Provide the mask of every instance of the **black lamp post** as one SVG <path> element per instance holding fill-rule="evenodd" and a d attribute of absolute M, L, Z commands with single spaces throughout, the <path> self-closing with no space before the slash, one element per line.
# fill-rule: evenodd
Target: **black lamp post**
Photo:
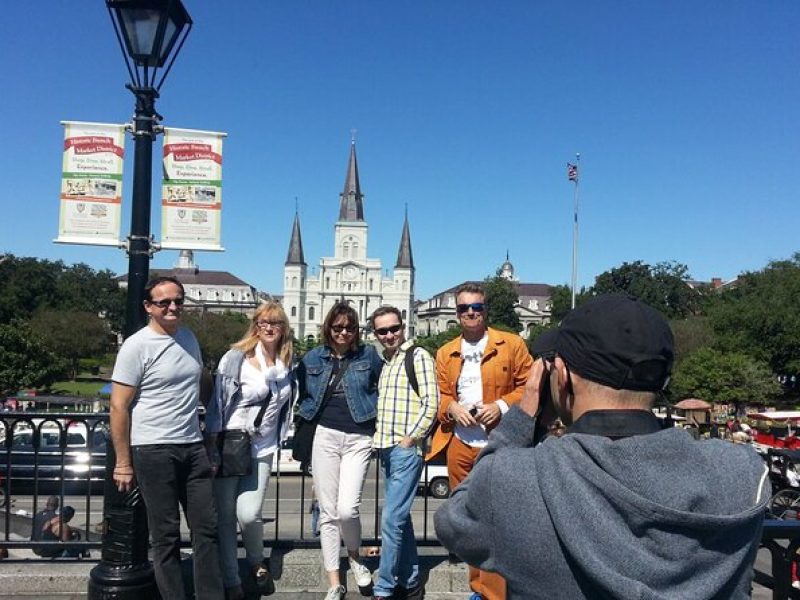
<path fill-rule="evenodd" d="M 155 100 L 192 26 L 192 21 L 180 0 L 105 0 L 132 81 L 125 85 L 136 97 L 134 121 L 132 131 L 135 141 L 131 227 L 126 246 L 129 257 L 125 327 L 126 338 L 147 324 L 144 306 L 144 290 L 149 274 L 149 261 L 155 249 L 150 232 L 152 172 L 152 144 L 160 129 L 157 123 L 161 118 L 155 110 Z M 94 600 L 138 600 L 158 597 L 152 569 L 147 557 L 148 533 L 145 510 L 138 488 L 124 494 L 117 491 L 112 475 L 116 457 L 111 444 L 107 444 L 106 474 L 104 490 L 104 527 L 101 562 L 90 573 L 88 597 Z"/>

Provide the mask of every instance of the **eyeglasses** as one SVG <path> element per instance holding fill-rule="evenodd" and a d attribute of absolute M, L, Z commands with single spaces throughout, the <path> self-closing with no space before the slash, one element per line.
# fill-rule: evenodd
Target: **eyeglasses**
<path fill-rule="evenodd" d="M 276 320 L 260 320 L 256 322 L 256 326 L 260 329 L 265 329 L 268 327 L 277 328 L 281 328 L 285 325 L 282 321 Z"/>
<path fill-rule="evenodd" d="M 470 308 L 474 312 L 478 313 L 482 313 L 485 308 L 485 303 L 475 302 L 477 303 L 463 304 L 458 304 L 456 308 L 458 313 L 466 313 Z"/>
<path fill-rule="evenodd" d="M 182 307 L 184 303 L 184 297 L 179 297 L 177 298 L 163 299 L 158 301 L 152 300 L 148 300 L 149 304 L 156 306 L 162 309 L 170 308 L 170 305 L 174 303 L 178 307 Z"/>
<path fill-rule="evenodd" d="M 397 324 L 392 326 L 386 327 L 378 328 L 374 330 L 375 334 L 380 336 L 384 336 L 390 333 L 396 334 L 403 328 L 402 324 Z"/>
<path fill-rule="evenodd" d="M 350 334 L 354 334 L 358 328 L 353 325 L 334 325 L 330 327 L 334 333 L 339 334 L 343 332 Z"/>

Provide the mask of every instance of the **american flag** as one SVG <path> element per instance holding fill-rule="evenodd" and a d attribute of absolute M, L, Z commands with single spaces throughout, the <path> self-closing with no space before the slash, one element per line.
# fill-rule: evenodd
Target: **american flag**
<path fill-rule="evenodd" d="M 567 167 L 568 179 L 571 181 L 577 181 L 578 177 L 578 168 L 577 164 L 567 163 Z"/>

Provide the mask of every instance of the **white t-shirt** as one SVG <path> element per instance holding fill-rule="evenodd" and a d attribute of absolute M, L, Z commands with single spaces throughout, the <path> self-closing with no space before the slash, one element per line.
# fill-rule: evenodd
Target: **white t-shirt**
<path fill-rule="evenodd" d="M 202 440 L 198 414 L 200 381 L 203 366 L 199 346 L 193 332 L 181 326 L 174 336 L 157 333 L 148 325 L 126 339 L 119 351 L 112 376 L 112 381 L 136 388 L 136 394 L 131 404 L 131 427 L 130 442 L 131 446 L 154 444 L 184 444 Z"/>
<path fill-rule="evenodd" d="M 483 404 L 482 378 L 480 368 L 488 340 L 488 332 L 478 342 L 469 342 L 462 338 L 461 347 L 461 352 L 463 359 L 462 368 L 457 382 L 458 404 L 468 410 L 481 408 Z M 472 447 L 482 448 L 488 443 L 488 437 L 485 428 L 482 424 L 470 427 L 465 427 L 456 423 L 454 433 L 459 440 Z"/>

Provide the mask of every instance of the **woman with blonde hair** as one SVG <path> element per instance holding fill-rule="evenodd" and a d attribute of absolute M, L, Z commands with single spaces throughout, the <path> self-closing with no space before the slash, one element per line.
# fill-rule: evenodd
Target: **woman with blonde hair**
<path fill-rule="evenodd" d="M 344 542 L 356 583 L 361 589 L 372 585 L 371 573 L 358 557 L 361 538 L 360 507 L 363 489 L 372 452 L 372 438 L 375 432 L 377 409 L 377 386 L 383 362 L 373 346 L 361 344 L 357 312 L 345 302 L 338 302 L 330 309 L 322 326 L 322 345 L 306 353 L 298 370 L 302 396 L 297 413 L 299 418 L 317 423 L 311 460 L 314 487 L 320 510 L 319 525 L 323 562 L 328 575 L 329 587 L 325 600 L 342 600 L 346 592 L 339 575 L 340 545 Z"/>
<path fill-rule="evenodd" d="M 275 587 L 264 556 L 262 508 L 274 455 L 289 432 L 297 387 L 293 364 L 292 337 L 286 314 L 280 304 L 268 301 L 257 309 L 245 334 L 221 359 L 216 373 L 214 393 L 207 409 L 206 423 L 207 445 L 213 468 L 217 469 L 221 463 L 216 439 L 221 432 L 246 431 L 250 436 L 251 470 L 248 475 L 228 476 L 219 472 L 213 484 L 218 513 L 219 548 L 226 600 L 239 600 L 245 597 L 238 569 L 236 529 L 237 521 L 241 530 L 247 560 L 260 593 L 266 595 L 273 594 Z"/>

